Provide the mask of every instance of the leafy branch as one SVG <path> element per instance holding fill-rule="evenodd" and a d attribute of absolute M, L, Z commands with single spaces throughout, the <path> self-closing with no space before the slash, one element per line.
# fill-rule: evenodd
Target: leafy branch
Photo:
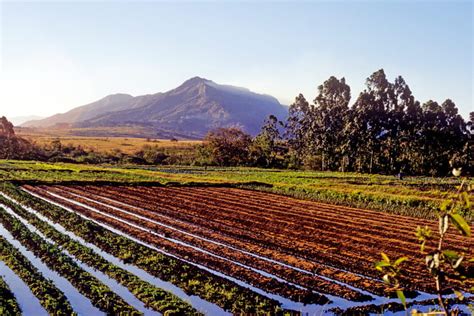
<path fill-rule="evenodd" d="M 452 315 L 448 302 L 443 296 L 448 293 L 454 293 L 460 302 L 465 299 L 462 290 L 467 281 L 472 278 L 463 265 L 474 262 L 474 258 L 467 258 L 465 253 L 449 249 L 446 244 L 446 236 L 451 224 L 462 236 L 471 237 L 471 228 L 463 216 L 470 216 L 471 212 L 471 204 L 469 198 L 469 192 L 473 191 L 474 187 L 467 183 L 467 179 L 463 179 L 455 195 L 441 204 L 438 211 L 438 232 L 436 240 L 432 230 L 427 226 L 418 226 L 415 232 L 415 234 L 420 244 L 420 253 L 426 255 L 425 258 L 426 267 L 432 276 L 436 290 L 438 303 L 445 315 Z M 383 280 L 387 287 L 387 292 L 396 292 L 397 296 L 406 309 L 406 299 L 399 278 L 401 272 L 400 263 L 407 261 L 407 257 L 402 257 L 392 262 L 385 253 L 381 253 L 383 260 L 376 263 L 375 268 L 384 273 Z M 436 246 L 431 252 L 425 253 L 425 247 L 428 241 L 433 241 Z M 454 176 L 459 176 L 458 172 L 453 172 Z M 447 279 L 454 281 L 447 284 Z M 472 292 L 474 288 L 470 288 Z"/>

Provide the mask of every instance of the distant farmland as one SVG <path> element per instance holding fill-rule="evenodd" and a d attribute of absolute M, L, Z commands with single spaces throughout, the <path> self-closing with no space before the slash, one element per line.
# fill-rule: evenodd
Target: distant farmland
<path fill-rule="evenodd" d="M 19 133 L 19 135 L 41 146 L 48 145 L 54 140 L 59 139 L 63 145 L 68 145 L 70 144 L 76 147 L 80 146 L 86 150 L 92 150 L 101 153 L 112 152 L 118 150 L 127 154 L 132 154 L 142 149 L 144 145 L 157 146 L 161 148 L 170 150 L 174 152 L 188 152 L 193 150 L 195 146 L 201 143 L 201 141 L 193 140 L 186 140 L 172 141 L 168 139 L 140 138 L 126 137 L 104 137 L 82 136 L 74 136 L 66 135 L 54 136 L 49 134 Z"/>

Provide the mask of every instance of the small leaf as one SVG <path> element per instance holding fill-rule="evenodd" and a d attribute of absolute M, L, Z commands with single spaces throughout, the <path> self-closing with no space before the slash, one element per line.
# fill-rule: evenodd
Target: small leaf
<path fill-rule="evenodd" d="M 423 253 L 425 249 L 426 241 L 423 241 L 420 245 L 420 251 Z"/>
<path fill-rule="evenodd" d="M 456 251 L 450 250 L 444 250 L 443 252 L 444 256 L 450 260 L 456 260 L 459 256 L 459 255 Z"/>
<path fill-rule="evenodd" d="M 385 274 L 382 279 L 383 279 L 383 280 L 386 284 L 390 284 L 390 278 L 388 274 Z"/>
<path fill-rule="evenodd" d="M 401 257 L 399 258 L 395 261 L 393 265 L 396 266 L 400 265 L 401 263 L 408 260 L 408 258 L 406 257 Z"/>
<path fill-rule="evenodd" d="M 452 201 L 452 200 L 447 199 L 449 200 L 444 200 L 440 206 L 440 210 L 443 212 L 446 212 L 453 202 Z"/>
<path fill-rule="evenodd" d="M 460 301 L 464 300 L 464 296 L 462 292 L 455 290 L 454 289 L 454 293 L 456 296 Z"/>
<path fill-rule="evenodd" d="M 462 255 L 461 257 L 459 257 L 457 261 L 453 264 L 453 268 L 456 269 L 459 267 L 464 258 Z"/>
<path fill-rule="evenodd" d="M 406 298 L 403 292 L 404 291 L 398 290 L 396 292 L 397 296 L 403 305 L 405 310 L 406 310 Z"/>
<path fill-rule="evenodd" d="M 383 252 L 381 252 L 381 255 L 384 261 L 387 261 L 385 262 L 390 263 L 390 260 L 388 256 Z"/>
<path fill-rule="evenodd" d="M 383 271 L 383 267 L 387 267 L 391 264 L 384 261 L 380 261 L 375 264 L 375 268 L 380 271 Z"/>
<path fill-rule="evenodd" d="M 453 223 L 464 236 L 468 236 L 468 238 L 471 234 L 470 227 L 461 215 L 460 215 L 456 213 L 452 214 L 449 214 L 450 218 Z"/>

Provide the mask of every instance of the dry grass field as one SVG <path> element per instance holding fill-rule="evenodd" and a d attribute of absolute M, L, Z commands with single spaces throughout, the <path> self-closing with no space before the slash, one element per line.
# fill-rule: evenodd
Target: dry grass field
<path fill-rule="evenodd" d="M 18 135 L 41 146 L 50 144 L 54 140 L 59 139 L 63 145 L 81 146 L 86 150 L 92 150 L 96 152 L 110 152 L 118 150 L 127 154 L 132 154 L 142 149 L 144 145 L 159 146 L 160 148 L 169 149 L 175 151 L 186 151 L 201 143 L 199 140 L 184 140 L 172 141 L 168 139 L 140 138 L 130 137 L 103 137 L 81 136 L 70 135 L 70 131 L 53 130 L 48 132 L 45 131 L 37 132 L 29 130 L 20 130 Z"/>

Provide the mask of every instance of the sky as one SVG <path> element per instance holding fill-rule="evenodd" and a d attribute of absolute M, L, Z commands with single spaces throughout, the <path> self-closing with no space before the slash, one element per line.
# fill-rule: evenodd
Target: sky
<path fill-rule="evenodd" d="M 352 90 L 352 103 L 365 86 L 365 78 L 382 67 L 391 81 L 401 74 L 417 99 L 423 102 L 432 99 L 441 102 L 448 98 L 454 101 L 465 118 L 474 110 L 473 91 L 473 1 L 296 1 L 288 2 L 253 1 L 171 2 L 149 1 L 33 1 L 25 2 L 0 0 L 0 116 L 50 115 L 92 102 L 112 93 L 147 94 L 170 90 L 191 77 L 200 76 L 220 83 L 241 86 L 256 92 L 274 95 L 283 104 L 290 104 L 300 92 L 309 100 L 314 100 L 319 85 L 330 76 L 345 77 Z"/>

